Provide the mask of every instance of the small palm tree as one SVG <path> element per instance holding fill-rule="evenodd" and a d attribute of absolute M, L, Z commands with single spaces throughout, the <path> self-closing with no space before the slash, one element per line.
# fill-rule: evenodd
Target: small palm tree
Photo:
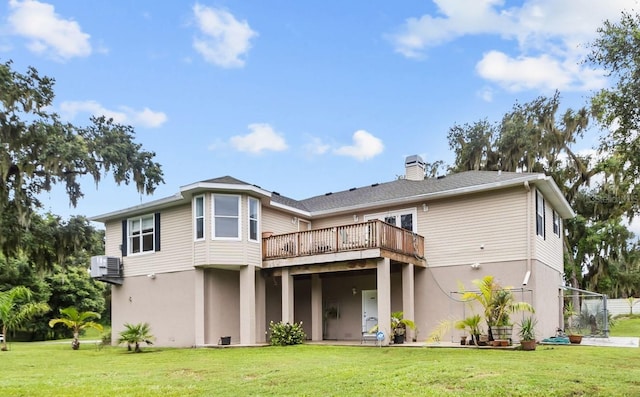
<path fill-rule="evenodd" d="M 37 315 L 45 313 L 50 310 L 49 306 L 43 302 L 31 302 L 33 294 L 31 290 L 24 286 L 17 286 L 9 290 L 0 292 L 0 321 L 2 324 L 2 334 L 4 334 L 1 350 L 6 351 L 8 346 L 6 344 L 8 335 L 7 331 L 19 328 L 28 320 Z"/>
<path fill-rule="evenodd" d="M 145 343 L 148 345 L 153 345 L 152 340 L 154 337 L 152 336 L 150 327 L 148 323 L 131 324 L 125 323 L 124 326 L 126 329 L 119 334 L 118 344 L 127 343 L 128 351 L 131 351 L 131 345 L 135 346 L 134 352 L 141 352 L 140 343 Z"/>
<path fill-rule="evenodd" d="M 80 312 L 74 307 L 67 307 L 69 308 L 60 309 L 60 314 L 64 317 L 50 320 L 49 325 L 51 328 L 60 323 L 64 325 L 73 331 L 72 350 L 78 350 L 80 346 L 79 335 L 81 330 L 88 328 L 93 328 L 101 332 L 103 328 L 101 324 L 92 321 L 92 319 L 100 319 L 100 314 L 92 311 L 86 311 Z"/>

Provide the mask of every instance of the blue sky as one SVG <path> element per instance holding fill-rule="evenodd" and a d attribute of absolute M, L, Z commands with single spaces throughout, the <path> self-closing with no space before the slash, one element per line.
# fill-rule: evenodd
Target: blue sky
<path fill-rule="evenodd" d="M 404 172 L 404 157 L 418 153 L 427 161 L 454 160 L 446 139 L 449 127 L 486 118 L 495 122 L 516 103 L 561 91 L 563 107 L 583 107 L 592 92 L 607 85 L 603 72 L 580 63 L 603 20 L 618 20 L 621 11 L 639 7 L 636 0 L 541 0 L 501 1 L 497 0 L 379 1 L 166 1 L 10 1 L 0 4 L 0 61 L 13 60 L 15 69 L 24 72 L 29 65 L 56 79 L 54 110 L 66 120 L 84 126 L 92 114 L 103 114 L 135 127 L 137 141 L 156 153 L 164 171 L 166 184 L 159 186 L 154 197 L 141 197 L 132 186 L 117 186 L 106 177 L 97 187 L 88 178 L 83 185 L 85 196 L 76 208 L 70 208 L 63 189 L 57 188 L 44 197 L 46 209 L 66 217 L 73 214 L 97 215 L 177 193 L 180 186 L 226 174 L 297 199 L 393 179 Z M 579 144 L 586 151 L 596 143 L 592 136 Z"/>

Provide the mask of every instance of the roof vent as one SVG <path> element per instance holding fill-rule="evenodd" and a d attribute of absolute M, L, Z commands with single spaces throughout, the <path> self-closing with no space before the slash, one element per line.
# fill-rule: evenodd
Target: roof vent
<path fill-rule="evenodd" d="M 379 183 L 375 183 L 371 185 L 371 187 L 375 187 L 379 185 Z"/>
<path fill-rule="evenodd" d="M 325 193 L 325 196 L 328 196 L 334 194 L 331 192 L 327 192 L 329 193 Z"/>
<path fill-rule="evenodd" d="M 349 191 L 354 191 L 357 189 L 354 187 L 352 188 L 350 188 Z"/>
<path fill-rule="evenodd" d="M 275 191 L 273 191 L 272 194 L 275 195 L 280 196 L 280 193 L 279 193 Z"/>
<path fill-rule="evenodd" d="M 436 179 L 441 180 L 439 179 L 443 179 L 447 176 L 445 175 L 440 175 L 439 177 L 438 175 Z"/>

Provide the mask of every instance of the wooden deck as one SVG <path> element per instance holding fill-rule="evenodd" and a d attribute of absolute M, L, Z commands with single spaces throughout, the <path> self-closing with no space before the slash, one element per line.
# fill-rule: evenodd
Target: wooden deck
<path fill-rule="evenodd" d="M 377 249 L 396 254 L 424 259 L 424 237 L 412 232 L 381 221 L 377 220 L 367 222 L 300 232 L 276 235 L 263 238 L 263 260 L 294 258 L 317 255 Z"/>

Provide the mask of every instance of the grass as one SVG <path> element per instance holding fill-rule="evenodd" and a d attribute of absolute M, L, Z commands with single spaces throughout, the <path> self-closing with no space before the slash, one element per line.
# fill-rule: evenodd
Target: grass
<path fill-rule="evenodd" d="M 0 352 L 2 373 L 0 395 L 5 396 L 215 396 L 363 396 L 367 395 L 432 396 L 640 396 L 640 349 L 579 346 L 540 346 L 534 351 L 427 348 L 391 348 L 307 345 L 282 347 L 211 349 L 183 349 L 149 348 L 140 354 L 127 353 L 124 347 L 97 347 L 94 343 L 84 342 L 79 351 L 71 351 L 69 342 L 11 343 L 9 352 Z M 624 321 L 619 321 L 615 328 L 640 335 L 640 323 L 623 328 Z"/>

